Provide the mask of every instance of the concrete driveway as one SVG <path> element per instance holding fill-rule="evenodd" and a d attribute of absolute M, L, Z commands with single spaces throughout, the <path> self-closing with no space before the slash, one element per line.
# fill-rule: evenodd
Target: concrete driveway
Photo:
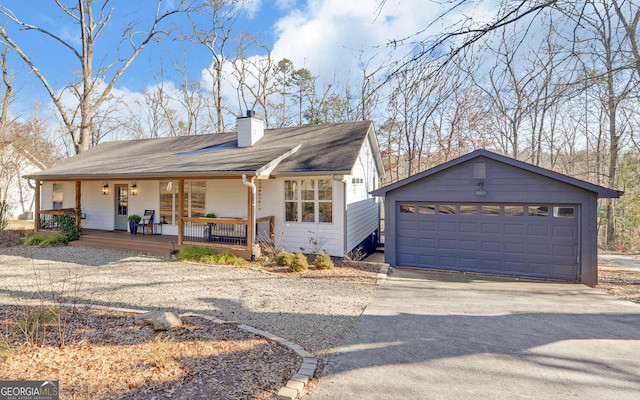
<path fill-rule="evenodd" d="M 574 399 L 638 399 L 640 395 L 640 305 L 625 301 L 583 285 L 526 281 L 411 270 L 396 270 L 378 291 L 353 330 L 347 337 L 305 399 Z"/>

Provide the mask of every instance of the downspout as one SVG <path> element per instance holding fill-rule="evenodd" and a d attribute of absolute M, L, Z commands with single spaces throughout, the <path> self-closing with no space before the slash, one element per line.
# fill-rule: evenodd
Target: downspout
<path fill-rule="evenodd" d="M 347 247 L 347 232 L 348 234 L 347 225 L 347 182 L 345 178 L 340 179 L 336 178 L 335 174 L 332 174 L 332 178 L 334 181 L 343 183 L 343 189 L 344 187 L 343 194 L 343 253 L 345 254 L 350 250 Z"/>
<path fill-rule="evenodd" d="M 256 197 L 257 197 L 255 184 L 253 182 L 254 178 L 252 176 L 251 181 L 247 181 L 247 175 L 243 173 L 242 178 L 243 184 L 251 189 L 252 196 L 251 213 L 251 230 L 252 234 L 251 241 L 251 260 L 255 262 L 255 254 L 256 232 Z"/>

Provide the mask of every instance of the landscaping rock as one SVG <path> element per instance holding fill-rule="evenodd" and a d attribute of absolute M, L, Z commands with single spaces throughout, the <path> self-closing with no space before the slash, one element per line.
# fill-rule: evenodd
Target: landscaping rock
<path fill-rule="evenodd" d="M 148 324 L 153 325 L 153 329 L 157 331 L 162 331 L 181 326 L 182 325 L 182 321 L 178 314 L 173 312 L 163 311 L 151 311 L 139 315 L 135 318 L 137 323 L 143 324 Z"/>

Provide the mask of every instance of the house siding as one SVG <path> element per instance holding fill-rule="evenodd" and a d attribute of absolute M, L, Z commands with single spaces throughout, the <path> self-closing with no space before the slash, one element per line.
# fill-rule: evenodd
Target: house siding
<path fill-rule="evenodd" d="M 347 245 L 348 252 L 354 250 L 360 243 L 371 235 L 378 229 L 379 223 L 378 204 L 375 199 L 367 199 L 359 202 L 348 204 L 347 209 L 348 232 Z"/>
<path fill-rule="evenodd" d="M 86 215 L 86 219 L 82 219 L 82 227 L 89 229 L 100 229 L 113 230 L 115 227 L 115 199 L 113 194 L 115 182 L 109 182 L 109 186 L 110 190 L 108 195 L 102 195 L 102 190 L 103 182 L 91 181 L 82 183 L 81 211 Z M 65 182 L 65 208 L 75 207 L 75 201 L 67 205 L 67 197 L 73 199 L 75 195 L 75 188 L 73 182 Z M 69 197 L 67 195 L 68 186 L 73 190 Z"/>
<path fill-rule="evenodd" d="M 246 219 L 248 215 L 248 187 L 243 184 L 242 179 L 237 179 L 215 180 L 209 180 L 207 183 L 207 188 L 206 207 L 207 213 L 215 213 L 218 218 L 241 218 Z"/>
<path fill-rule="evenodd" d="M 302 250 L 304 252 L 311 252 L 312 247 L 308 241 L 313 237 L 325 241 L 322 249 L 331 256 L 340 257 L 344 255 L 344 183 L 333 180 L 332 186 L 333 194 L 333 223 L 285 222 L 284 191 L 284 181 L 289 178 L 279 178 L 266 180 L 257 180 L 256 184 L 258 192 L 257 209 L 257 218 L 274 214 L 276 221 L 275 233 L 277 244 L 288 251 L 295 252 Z M 305 176 L 305 179 L 331 179 L 331 177 L 323 176 Z"/>
<path fill-rule="evenodd" d="M 368 238 L 379 229 L 380 210 L 378 200 L 370 192 L 378 188 L 379 178 L 377 171 L 372 149 L 369 140 L 364 142 L 359 154 L 351 175 L 345 176 L 345 181 L 347 197 L 346 211 L 347 215 L 347 229 L 346 252 L 352 251 L 364 240 Z M 362 183 L 358 180 L 362 178 Z"/>
<path fill-rule="evenodd" d="M 33 212 L 34 198 L 35 191 L 29 184 L 28 180 L 22 178 L 22 176 L 41 171 L 38 167 L 32 163 L 25 157 L 16 156 L 15 151 L 11 146 L 6 146 L 3 152 L 2 157 L 9 160 L 14 159 L 18 164 L 15 169 L 15 175 L 6 176 L 0 180 L 0 186 L 6 189 L 4 196 L 9 207 L 7 216 L 11 219 L 16 219 L 27 216 L 22 213 Z"/>

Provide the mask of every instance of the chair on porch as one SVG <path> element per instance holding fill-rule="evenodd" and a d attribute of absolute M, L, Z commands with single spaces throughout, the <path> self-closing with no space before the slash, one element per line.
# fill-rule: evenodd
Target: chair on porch
<path fill-rule="evenodd" d="M 155 210 L 145 210 L 143 216 L 140 221 L 135 225 L 136 231 L 137 234 L 138 227 L 142 227 L 142 234 L 145 235 L 145 231 L 148 226 L 151 230 L 152 235 L 153 233 L 153 224 L 155 212 Z"/>

